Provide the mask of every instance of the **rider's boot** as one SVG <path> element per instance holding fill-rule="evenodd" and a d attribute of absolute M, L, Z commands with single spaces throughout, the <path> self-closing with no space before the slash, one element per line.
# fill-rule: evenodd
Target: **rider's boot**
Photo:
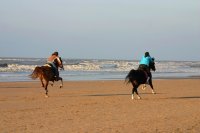
<path fill-rule="evenodd" d="M 59 79 L 59 73 L 60 72 L 56 71 L 55 76 L 55 81 L 58 81 Z"/>
<path fill-rule="evenodd" d="M 149 81 L 150 77 L 148 75 L 146 82 L 146 84 L 149 84 Z"/>

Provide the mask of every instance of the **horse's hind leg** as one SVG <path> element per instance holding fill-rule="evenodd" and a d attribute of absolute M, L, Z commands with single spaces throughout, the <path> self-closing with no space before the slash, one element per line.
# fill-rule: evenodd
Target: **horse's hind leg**
<path fill-rule="evenodd" d="M 134 98 L 134 93 L 135 91 L 133 86 L 132 93 L 132 101 Z"/>
<path fill-rule="evenodd" d="M 139 95 L 137 90 L 138 86 L 134 87 L 134 89 L 137 95 L 138 99 L 142 99 L 141 98 Z"/>
<path fill-rule="evenodd" d="M 44 78 L 40 77 L 41 85 L 41 87 L 44 87 L 43 79 Z"/>
<path fill-rule="evenodd" d="M 45 86 L 45 97 L 49 97 L 48 94 L 48 89 L 47 89 L 49 81 L 46 81 Z"/>
<path fill-rule="evenodd" d="M 142 99 L 141 98 L 139 95 L 137 90 L 138 86 L 137 84 L 137 86 L 133 86 L 132 93 L 132 99 L 134 99 L 134 91 L 137 95 L 138 99 Z"/>

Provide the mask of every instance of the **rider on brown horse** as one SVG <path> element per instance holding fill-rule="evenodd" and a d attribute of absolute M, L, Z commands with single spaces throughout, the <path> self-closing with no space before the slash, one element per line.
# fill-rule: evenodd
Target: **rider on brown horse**
<path fill-rule="evenodd" d="M 149 80 L 152 76 L 150 71 L 150 67 L 149 67 L 151 63 L 155 62 L 153 60 L 155 59 L 151 58 L 151 57 L 149 53 L 150 52 L 145 52 L 145 54 L 140 61 L 140 64 L 138 69 L 140 70 L 144 70 L 147 74 L 148 78 L 147 79 L 147 83 L 149 83 Z"/>
<path fill-rule="evenodd" d="M 59 73 L 58 69 L 55 64 L 55 60 L 57 59 L 59 65 L 61 65 L 62 64 L 58 55 L 58 52 L 54 52 L 47 60 L 47 64 L 51 65 L 53 71 L 55 75 L 55 79 L 57 82 L 59 77 Z"/>

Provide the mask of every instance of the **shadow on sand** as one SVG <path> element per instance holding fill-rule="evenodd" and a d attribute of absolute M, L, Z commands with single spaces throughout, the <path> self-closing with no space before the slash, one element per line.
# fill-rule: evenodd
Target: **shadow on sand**
<path fill-rule="evenodd" d="M 103 96 L 101 97 L 106 96 L 124 96 L 131 95 L 131 93 L 128 94 L 122 93 L 118 94 L 94 94 L 82 95 L 83 96 L 89 96 L 98 97 Z M 147 95 L 146 94 L 152 95 L 152 93 L 141 93 L 141 95 L 145 95 L 143 94 Z M 163 94 L 161 93 L 157 93 L 154 95 L 159 94 Z"/>
<path fill-rule="evenodd" d="M 186 96 L 184 97 L 170 97 L 165 99 L 199 99 L 200 97 L 200 96 Z"/>
<path fill-rule="evenodd" d="M 35 88 L 37 87 L 24 86 L 25 87 L 19 86 L 21 87 L 15 86 L 8 86 L 10 87 L 6 86 L 4 87 L 0 87 L 1 88 Z"/>
<path fill-rule="evenodd" d="M 95 96 L 93 97 L 98 96 L 96 97 L 101 96 L 120 96 L 131 95 L 129 94 L 90 94 L 88 95 L 81 95 L 84 96 Z"/>

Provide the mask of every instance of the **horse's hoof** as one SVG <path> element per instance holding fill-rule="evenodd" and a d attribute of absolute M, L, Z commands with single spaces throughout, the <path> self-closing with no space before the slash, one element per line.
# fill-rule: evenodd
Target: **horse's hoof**
<path fill-rule="evenodd" d="M 152 94 L 156 94 L 157 93 L 153 91 Z"/>
<path fill-rule="evenodd" d="M 62 86 L 61 84 L 60 88 L 64 87 Z"/>
<path fill-rule="evenodd" d="M 46 95 L 45 94 L 45 98 L 48 98 L 50 96 Z"/>
<path fill-rule="evenodd" d="M 132 95 L 131 99 L 132 97 L 132 100 L 134 100 L 134 96 Z"/>
<path fill-rule="evenodd" d="M 145 90 L 146 89 L 146 85 L 143 85 L 142 88 L 142 90 Z"/>

